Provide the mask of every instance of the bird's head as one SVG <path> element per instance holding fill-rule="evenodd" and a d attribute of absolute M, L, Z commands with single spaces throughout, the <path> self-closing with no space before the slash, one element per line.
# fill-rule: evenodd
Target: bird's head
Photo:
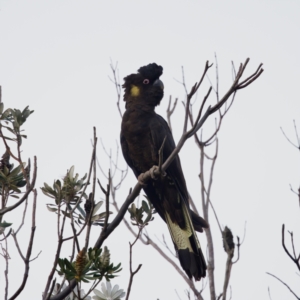
<path fill-rule="evenodd" d="M 146 66 L 139 68 L 138 73 L 132 74 L 125 77 L 124 80 L 125 81 L 122 87 L 125 89 L 124 98 L 126 105 L 140 105 L 144 106 L 153 107 L 153 108 L 159 104 L 163 97 L 163 91 L 164 87 L 163 83 L 159 78 L 163 72 L 163 68 L 155 63 L 153 63 Z"/>

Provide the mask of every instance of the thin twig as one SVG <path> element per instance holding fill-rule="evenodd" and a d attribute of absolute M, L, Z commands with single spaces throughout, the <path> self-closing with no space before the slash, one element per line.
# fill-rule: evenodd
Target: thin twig
<path fill-rule="evenodd" d="M 46 297 L 55 272 L 56 270 L 57 263 L 60 256 L 60 254 L 63 242 L 63 234 L 65 223 L 66 218 L 66 214 L 64 214 L 61 227 L 59 238 L 58 242 L 57 249 L 52 269 L 49 275 L 43 295 L 43 299 L 47 298 Z M 70 293 L 73 288 L 74 290 L 75 284 L 72 289 L 70 289 L 65 296 L 66 296 Z M 58 299 L 64 299 L 60 297 L 59 297 Z M 63 293 L 66 289 L 61 292 Z M 51 297 L 50 299 L 52 299 Z"/>
<path fill-rule="evenodd" d="M 112 62 L 112 60 L 110 65 L 113 75 L 114 80 L 110 79 L 113 83 L 115 86 L 115 87 L 117 94 L 117 106 L 121 119 L 122 117 L 122 113 L 120 107 L 121 90 L 121 86 L 119 82 L 120 82 L 119 78 L 118 69 L 118 63 L 117 61 L 114 67 Z"/>
<path fill-rule="evenodd" d="M 103 229 L 101 230 L 106 231 L 108 225 L 109 213 L 109 199 L 111 187 L 112 179 L 109 170 L 108 175 L 108 182 L 106 190 L 103 188 L 98 178 L 98 184 L 99 184 L 102 191 L 105 195 L 106 211 L 106 213 L 103 228 Z"/>
<path fill-rule="evenodd" d="M 87 227 L 85 241 L 85 249 L 88 249 L 89 242 L 91 229 L 92 222 L 91 221 L 92 216 L 95 205 L 95 200 L 96 180 L 96 148 L 97 144 L 96 127 L 93 127 L 93 140 L 94 138 L 93 145 L 93 153 L 91 166 L 93 167 L 93 174 L 92 189 L 92 193 L 90 194 L 90 198 L 89 200 L 91 204 L 91 211 L 90 211 L 87 223 Z"/>
<path fill-rule="evenodd" d="M 171 115 L 173 114 L 176 107 L 177 106 L 178 98 L 175 98 L 175 102 L 173 104 L 172 110 L 171 108 L 172 96 L 170 96 L 169 101 L 168 107 L 166 112 L 167 114 L 167 119 L 170 130 L 172 133 L 171 119 Z"/>
<path fill-rule="evenodd" d="M 32 220 L 31 233 L 27 250 L 26 256 L 23 260 L 25 265 L 25 269 L 22 282 L 19 288 L 18 289 L 9 299 L 10 300 L 16 299 L 20 293 L 21 293 L 25 286 L 29 275 L 29 270 L 30 258 L 32 250 L 35 232 L 36 226 L 36 206 L 37 192 L 35 188 L 33 192 L 34 194 L 33 204 L 32 215 Z"/>
<path fill-rule="evenodd" d="M 299 257 L 296 257 L 295 251 L 294 253 L 294 257 L 292 256 L 288 250 L 285 245 L 285 224 L 283 224 L 282 227 L 282 245 L 285 251 L 290 258 L 296 265 L 299 271 L 300 271 L 300 266 L 299 259 L 300 255 Z M 293 239 L 291 240 L 293 249 L 294 249 L 294 244 Z"/>
<path fill-rule="evenodd" d="M 233 237 L 231 232 L 229 228 L 228 230 L 228 227 L 225 227 L 224 231 L 222 232 L 223 236 L 223 243 L 225 251 L 227 254 L 227 258 L 225 270 L 225 274 L 223 288 L 223 300 L 226 300 L 227 296 L 227 291 L 231 274 L 232 265 L 232 261 L 234 254 L 235 246 L 233 242 Z"/>
<path fill-rule="evenodd" d="M 270 273 L 267 272 L 265 273 L 275 278 L 288 288 L 291 293 L 299 300 L 300 300 L 300 299 L 291 289 L 287 284 L 280 279 L 274 275 Z"/>
<path fill-rule="evenodd" d="M 8 261 L 10 258 L 8 251 L 8 247 L 7 238 L 5 238 L 5 247 L 4 249 L 1 243 L 1 246 L 3 254 L 2 256 L 4 257 L 5 261 L 5 268 L 4 272 L 5 280 L 5 298 L 3 299 L 7 300 L 8 296 L 8 292 L 9 282 L 8 277 L 9 269 L 9 265 Z"/>
<path fill-rule="evenodd" d="M 272 300 L 271 295 L 270 288 L 268 286 L 268 291 L 269 299 Z"/>
<path fill-rule="evenodd" d="M 161 146 L 158 152 L 159 156 L 159 161 L 158 170 L 160 174 L 163 174 L 162 170 L 163 158 L 163 151 L 165 143 L 167 137 L 165 136 Z"/>
<path fill-rule="evenodd" d="M 291 145 L 295 147 L 299 150 L 300 150 L 300 146 L 293 143 L 287 136 L 284 131 L 282 127 L 280 127 L 281 130 L 283 134 L 287 140 Z"/>
<path fill-rule="evenodd" d="M 129 298 L 130 293 L 134 275 L 139 271 L 142 266 L 140 263 L 135 271 L 132 271 L 132 249 L 134 245 L 137 241 L 138 240 L 140 235 L 143 228 L 142 226 L 139 230 L 138 234 L 135 240 L 132 244 L 129 241 L 130 251 L 130 260 L 129 264 L 130 268 L 130 277 L 125 300 L 128 300 Z"/>
<path fill-rule="evenodd" d="M 51 287 L 48 294 L 47 298 L 45 300 L 51 299 L 50 298 L 51 296 L 55 286 L 56 281 L 56 277 L 52 282 Z"/>

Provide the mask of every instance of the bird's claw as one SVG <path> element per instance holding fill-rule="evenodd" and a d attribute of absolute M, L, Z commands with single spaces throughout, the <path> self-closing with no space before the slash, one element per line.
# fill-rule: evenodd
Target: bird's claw
<path fill-rule="evenodd" d="M 157 174 L 156 176 L 155 171 L 158 171 L 158 166 L 154 165 L 150 170 L 150 175 L 153 180 L 157 180 Z"/>
<path fill-rule="evenodd" d="M 162 172 L 160 175 L 159 167 L 155 165 L 148 171 L 150 172 L 150 176 L 152 180 L 156 180 L 160 177 L 165 177 L 167 175 L 166 172 Z M 146 182 L 145 184 L 144 173 L 141 173 L 137 178 L 140 185 L 143 186 L 147 186 Z"/>
<path fill-rule="evenodd" d="M 160 174 L 160 171 L 158 166 L 154 165 L 150 170 L 150 175 L 153 180 L 157 180 L 160 176 L 164 177 L 166 176 L 166 172 L 163 172 Z M 160 175 L 158 175 L 154 174 L 157 173 Z"/>

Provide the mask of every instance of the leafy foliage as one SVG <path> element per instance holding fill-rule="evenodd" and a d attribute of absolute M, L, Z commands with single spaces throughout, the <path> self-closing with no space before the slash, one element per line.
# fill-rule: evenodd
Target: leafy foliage
<path fill-rule="evenodd" d="M 146 196 L 147 202 L 144 199 L 142 202 L 142 206 L 139 208 L 138 209 L 134 203 L 133 203 L 129 209 L 128 207 L 128 212 L 130 213 L 130 217 L 133 222 L 132 223 L 134 226 L 143 227 L 147 225 L 148 225 L 148 223 L 154 219 L 153 215 L 155 212 L 152 203 L 148 200 Z M 144 219 L 144 214 L 146 214 L 146 216 Z"/>
<path fill-rule="evenodd" d="M 23 188 L 26 184 L 22 170 L 22 166 L 20 165 L 13 169 L 14 165 L 12 164 L 7 164 L 9 165 L 1 164 L 0 167 L 0 192 L 2 195 L 2 190 L 4 190 L 9 193 L 11 194 L 16 193 L 21 193 L 21 191 L 19 188 Z M 14 197 L 18 198 L 18 195 Z M 23 168 L 24 166 L 26 164 L 23 164 Z"/>
<path fill-rule="evenodd" d="M 110 253 L 107 247 L 105 246 L 103 252 L 102 248 L 98 249 L 94 248 L 89 248 L 88 253 L 84 249 L 78 253 L 76 260 L 74 262 L 70 262 L 67 258 L 57 260 L 60 268 L 57 272 L 60 275 L 64 275 L 68 281 L 69 280 L 76 279 L 77 282 L 83 281 L 84 282 L 88 282 L 91 280 L 102 280 L 103 276 L 108 281 L 116 276 L 115 273 L 121 272 L 121 262 L 116 266 L 112 263 L 110 263 Z"/>
<path fill-rule="evenodd" d="M 80 225 L 84 223 L 89 214 L 87 212 L 86 208 L 88 203 L 89 209 L 91 209 L 91 202 L 87 195 L 83 191 L 84 188 L 88 183 L 84 181 L 87 177 L 86 173 L 80 180 L 78 174 L 74 175 L 74 165 L 68 171 L 62 182 L 59 180 L 55 180 L 52 187 L 45 183 L 44 182 L 44 187 L 41 188 L 42 192 L 47 196 L 55 200 L 55 204 L 46 204 L 49 211 L 57 213 L 59 209 L 66 217 L 71 218 L 70 213 L 76 204 L 76 212 L 77 213 L 73 212 L 73 216 L 77 224 Z M 104 225 L 100 221 L 104 219 L 106 215 L 106 212 L 104 212 L 97 214 L 98 210 L 102 207 L 103 201 L 98 201 L 95 205 L 92 212 L 91 221 L 93 225 Z M 86 200 L 86 204 L 82 208 L 82 202 L 80 199 L 82 196 Z M 61 210 L 63 205 L 68 206 L 66 211 Z"/>
<path fill-rule="evenodd" d="M 54 181 L 53 186 L 54 187 L 50 187 L 47 183 L 44 183 L 44 187 L 41 188 L 42 192 L 47 196 L 51 198 L 55 199 L 55 203 L 58 205 L 64 202 L 70 204 L 75 204 L 81 196 L 87 199 L 87 195 L 81 191 L 87 183 L 84 182 L 88 174 L 85 174 L 80 180 L 78 174 L 74 175 L 74 165 L 67 172 L 66 176 L 63 179 L 63 183 L 59 180 Z"/>
<path fill-rule="evenodd" d="M 3 234 L 6 228 L 11 226 L 12 224 L 13 223 L 8 223 L 5 221 L 4 221 L 0 223 L 0 235 Z M 11 228 L 10 230 L 6 237 L 8 237 L 8 236 L 11 232 Z"/>
<path fill-rule="evenodd" d="M 9 108 L 4 111 L 4 104 L 0 102 L 0 128 L 4 128 L 14 135 L 14 137 L 12 138 L 5 136 L 4 137 L 5 139 L 15 141 L 20 145 L 22 144 L 22 138 L 27 138 L 27 136 L 25 135 L 21 135 L 21 126 L 25 123 L 27 119 L 34 111 L 28 110 L 29 106 L 25 107 L 25 108 L 22 112 L 18 109 L 13 109 Z M 3 125 L 2 123 L 3 122 L 7 125 Z M 13 126 L 6 126 L 8 125 L 12 124 L 11 125 Z"/>

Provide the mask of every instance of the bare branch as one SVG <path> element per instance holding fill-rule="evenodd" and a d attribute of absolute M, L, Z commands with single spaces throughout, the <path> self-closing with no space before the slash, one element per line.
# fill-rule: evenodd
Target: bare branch
<path fill-rule="evenodd" d="M 169 247 L 165 239 L 164 233 L 163 235 L 162 233 L 163 244 L 165 247 L 173 257 L 177 257 L 176 256 Z M 160 241 L 158 238 L 158 237 L 156 238 Z"/>
<path fill-rule="evenodd" d="M 98 184 L 100 185 L 101 189 L 105 196 L 106 210 L 106 214 L 102 231 L 106 231 L 108 223 L 109 213 L 109 197 L 112 183 L 112 179 L 109 170 L 108 175 L 108 182 L 106 190 L 103 188 L 98 178 Z"/>
<path fill-rule="evenodd" d="M 132 249 L 134 245 L 137 241 L 138 240 L 140 235 L 143 228 L 142 226 L 139 230 L 139 231 L 135 240 L 132 244 L 129 241 L 130 251 L 130 260 L 129 264 L 130 268 L 130 277 L 128 286 L 126 296 L 126 300 L 130 299 L 129 298 L 130 293 L 134 275 L 139 271 L 142 266 L 142 264 L 139 264 L 139 265 L 135 271 L 132 271 Z"/>
<path fill-rule="evenodd" d="M 186 105 L 185 103 L 186 108 L 185 119 L 184 121 L 183 134 L 185 134 L 187 130 L 187 124 L 189 112 L 191 98 L 193 97 L 199 88 L 208 70 L 212 65 L 209 65 L 209 62 L 207 61 L 202 75 L 199 82 L 197 84 L 197 81 L 193 87 L 192 87 L 190 92 L 187 96 Z M 202 106 L 204 106 L 204 104 L 210 92 L 211 88 L 210 87 L 208 94 L 206 98 L 205 97 L 202 103 Z M 201 107 L 198 117 L 200 118 L 201 116 L 202 109 Z M 198 130 L 197 128 L 196 132 Z"/>
<path fill-rule="evenodd" d="M 280 127 L 281 130 L 283 134 L 290 144 L 295 147 L 299 150 L 300 150 L 300 145 L 297 145 L 292 142 L 287 136 L 284 131 L 282 127 Z"/>
<path fill-rule="evenodd" d="M 163 151 L 165 143 L 167 137 L 165 136 L 161 146 L 158 152 L 159 156 L 159 161 L 158 170 L 160 174 L 163 174 L 162 170 L 163 156 Z"/>
<path fill-rule="evenodd" d="M 22 256 L 25 265 L 25 269 L 23 277 L 23 280 L 20 286 L 13 296 L 10 297 L 9 300 L 12 300 L 17 298 L 20 293 L 21 293 L 25 286 L 29 275 L 29 270 L 30 258 L 32 250 L 34 237 L 35 233 L 36 225 L 36 206 L 37 192 L 35 188 L 33 192 L 34 194 L 33 206 L 32 213 L 32 222 L 31 233 L 27 250 L 26 256 L 24 259 Z"/>
<path fill-rule="evenodd" d="M 5 261 L 5 268 L 4 272 L 5 280 L 5 295 L 4 299 L 7 300 L 8 296 L 8 291 L 9 281 L 8 279 L 9 265 L 8 261 L 10 258 L 8 251 L 8 247 L 7 238 L 4 238 L 5 242 L 5 247 L 4 249 L 1 243 L 1 249 L 3 254 L 0 254 L 4 257 Z M 1 93 L 1 89 L 0 88 L 0 93 Z M 1 97 L 1 94 L 0 95 Z"/>
<path fill-rule="evenodd" d="M 238 252 L 237 250 L 238 254 L 236 260 L 233 262 L 231 263 L 233 264 L 237 263 L 240 257 L 240 247 L 241 245 L 239 236 L 237 236 L 237 245 L 236 243 L 237 248 Z"/>
<path fill-rule="evenodd" d="M 97 128 L 93 127 L 93 154 L 92 156 L 90 168 L 90 172 L 89 176 L 91 176 L 91 172 L 93 168 L 92 192 L 90 195 L 89 200 L 91 204 L 91 209 L 88 218 L 87 222 L 87 226 L 85 242 L 85 249 L 88 249 L 90 235 L 91 229 L 91 220 L 93 212 L 93 210 L 95 206 L 95 202 L 94 197 L 95 199 L 96 181 L 96 150 L 97 142 L 96 129 Z M 78 240 L 77 239 L 76 235 L 74 233 L 74 239 Z M 86 188 L 89 181 L 89 178 L 85 187 Z M 77 249 L 78 253 L 81 249 Z M 83 193 L 80 195 L 83 196 Z M 79 204 L 79 201 L 76 203 Z"/>
<path fill-rule="evenodd" d="M 268 286 L 268 291 L 269 299 L 272 300 L 271 295 L 270 288 Z"/>
<path fill-rule="evenodd" d="M 299 261 L 300 255 L 299 253 L 299 257 L 296 257 L 295 251 L 294 248 L 294 244 L 293 237 L 291 240 L 292 246 L 294 253 L 294 257 L 292 256 L 288 250 L 285 245 L 285 224 L 283 224 L 282 227 L 282 245 L 285 251 L 290 258 L 296 265 L 299 271 L 300 271 L 300 266 Z"/>
<path fill-rule="evenodd" d="M 15 234 L 17 234 L 20 230 L 24 224 L 24 222 L 25 218 L 28 205 L 28 200 L 26 197 L 25 204 L 23 214 L 21 223 L 19 227 L 16 231 Z"/>
<path fill-rule="evenodd" d="M 223 300 L 226 300 L 227 294 L 227 290 L 231 274 L 232 264 L 232 258 L 233 260 L 235 246 L 233 240 L 233 236 L 230 229 L 226 226 L 223 232 L 222 233 L 223 237 L 223 241 L 224 249 L 227 254 L 227 258 L 225 271 L 225 275 L 223 289 Z"/>
<path fill-rule="evenodd" d="M 216 292 L 215 288 L 214 271 L 215 267 L 214 260 L 214 249 L 212 235 L 210 227 L 209 228 L 205 228 L 205 232 L 206 234 L 208 251 L 207 264 L 207 269 L 209 281 L 210 298 L 212 299 L 216 299 Z M 208 222 L 209 222 L 209 216 L 208 211 L 209 209 L 207 197 L 210 195 L 205 191 L 204 172 L 204 149 L 203 145 L 201 145 L 200 158 L 200 173 L 199 177 L 201 182 L 201 191 L 200 189 L 201 194 L 202 206 L 204 219 Z"/>
<path fill-rule="evenodd" d="M 296 299 L 300 300 L 300 299 L 291 289 L 287 284 L 280 279 L 274 275 L 270 273 L 267 272 L 265 273 L 275 278 L 288 288 L 291 293 L 296 297 Z"/>
<path fill-rule="evenodd" d="M 52 283 L 51 286 L 49 293 L 46 299 L 45 300 L 51 299 L 50 298 L 52 293 L 54 289 L 56 281 L 56 278 L 55 278 Z"/>
<path fill-rule="evenodd" d="M 110 79 L 113 83 L 115 86 L 115 87 L 117 94 L 117 106 L 121 119 L 122 117 L 122 113 L 120 107 L 121 90 L 120 79 L 119 81 L 118 67 L 118 63 L 117 61 L 114 67 L 112 62 L 112 60 L 110 65 L 113 75 L 113 79 L 114 80 Z"/>
<path fill-rule="evenodd" d="M 175 102 L 173 104 L 172 110 L 171 108 L 172 96 L 170 96 L 169 101 L 168 107 L 166 113 L 167 111 L 167 118 L 169 127 L 172 133 L 171 118 L 171 116 L 173 113 L 176 107 L 178 100 L 178 98 L 175 98 Z"/>
<path fill-rule="evenodd" d="M 76 208 L 79 204 L 80 203 L 83 196 L 87 187 L 90 182 L 91 174 L 93 169 L 95 157 L 96 157 L 96 148 L 97 140 L 96 133 L 96 129 L 97 128 L 93 127 L 94 136 L 94 140 L 92 156 L 91 158 L 89 171 L 87 181 L 81 194 L 73 208 L 70 212 L 70 214 L 73 214 Z M 94 177 L 93 188 L 93 192 L 95 188 L 95 179 Z M 94 196 L 94 193 L 93 194 Z"/>
<path fill-rule="evenodd" d="M 66 218 L 66 214 L 64 214 L 58 242 L 57 249 L 52 269 L 49 275 L 43 295 L 43 299 L 46 299 L 50 285 L 52 281 L 56 268 L 63 242 L 63 235 L 65 222 Z M 56 298 L 56 296 L 61 300 L 71 292 L 74 288 L 76 284 L 76 281 L 74 281 L 74 286 L 67 291 L 66 290 L 68 289 L 67 288 L 63 290 L 60 294 L 55 296 Z M 67 294 L 64 294 L 64 290 L 65 291 L 66 291 L 65 293 Z M 60 295 L 63 294 L 62 296 Z"/>

